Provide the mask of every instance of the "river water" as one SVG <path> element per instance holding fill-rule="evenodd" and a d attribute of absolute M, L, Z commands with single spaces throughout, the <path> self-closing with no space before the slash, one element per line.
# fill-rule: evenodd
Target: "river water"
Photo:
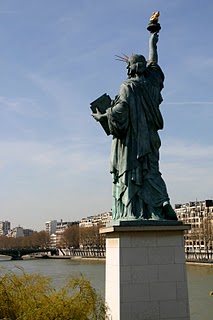
<path fill-rule="evenodd" d="M 22 267 L 26 273 L 39 273 L 52 278 L 55 286 L 58 287 L 66 282 L 67 276 L 72 275 L 79 275 L 80 272 L 91 281 L 92 286 L 96 288 L 104 296 L 105 280 L 105 261 L 78 260 L 64 259 L 34 259 L 15 261 L 7 261 L 2 258 L 0 260 L 0 268 L 2 267 L 1 273 L 5 272 L 4 268 L 11 270 L 15 272 L 19 272 L 16 267 L 17 266 Z M 213 290 L 213 267 L 209 266 L 201 266 L 187 265 L 188 284 L 191 320 L 213 320 L 213 296 L 209 296 L 209 292 Z"/>

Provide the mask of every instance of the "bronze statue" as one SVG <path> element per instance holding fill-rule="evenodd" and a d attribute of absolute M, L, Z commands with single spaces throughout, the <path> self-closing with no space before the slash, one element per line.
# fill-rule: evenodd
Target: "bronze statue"
<path fill-rule="evenodd" d="M 112 220 L 177 220 L 176 215 L 170 204 L 166 186 L 159 170 L 159 150 L 161 143 L 158 131 L 163 129 L 163 119 L 160 111 L 159 106 L 162 101 L 161 91 L 164 83 L 164 75 L 158 63 L 157 45 L 160 26 L 158 22 L 159 12 L 152 14 L 150 21 L 149 59 L 148 62 L 142 54 L 133 54 L 129 57 L 126 55 L 116 57 L 127 64 L 127 70 L 128 79 L 121 84 L 119 95 L 110 103 L 109 101 L 105 111 L 100 112 L 98 107 L 95 113 L 93 109 L 92 116 L 101 123 L 107 123 L 108 127 L 108 131 L 113 137 L 112 142 L 110 162 L 110 170 L 112 177 L 112 197 L 113 201 L 112 212 Z"/>

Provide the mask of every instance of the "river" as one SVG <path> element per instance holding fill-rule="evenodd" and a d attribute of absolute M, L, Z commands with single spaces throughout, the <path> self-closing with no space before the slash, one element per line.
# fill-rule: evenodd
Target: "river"
<path fill-rule="evenodd" d="M 86 278 L 90 279 L 92 285 L 100 292 L 104 295 L 105 281 L 105 261 L 78 260 L 64 259 L 34 259 L 15 261 L 7 261 L 2 258 L 0 260 L 0 267 L 8 269 L 13 271 L 18 272 L 16 266 L 19 266 L 23 268 L 26 273 L 39 273 L 51 277 L 55 286 L 58 287 L 66 282 L 67 276 L 72 275 L 77 275 L 81 272 Z M 187 265 L 187 271 L 189 295 L 191 320 L 211 320 L 213 317 L 213 296 L 209 296 L 209 292 L 213 290 L 213 267 L 209 266 L 201 266 Z"/>

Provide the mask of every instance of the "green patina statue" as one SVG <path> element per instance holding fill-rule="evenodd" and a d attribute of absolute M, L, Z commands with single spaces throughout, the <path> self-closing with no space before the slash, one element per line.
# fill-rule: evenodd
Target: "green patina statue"
<path fill-rule="evenodd" d="M 96 107 L 94 112 L 94 105 L 92 116 L 103 125 L 104 124 L 108 126 L 108 134 L 113 135 L 110 162 L 110 170 L 113 182 L 112 187 L 112 196 L 113 200 L 112 211 L 112 216 L 113 220 L 121 221 L 126 220 L 177 220 L 176 214 L 170 204 L 166 186 L 159 170 L 159 150 L 161 143 L 158 130 L 163 129 L 163 119 L 160 111 L 159 106 L 162 101 L 161 90 L 163 89 L 164 75 L 158 64 L 157 44 L 158 40 L 159 24 L 158 22 L 159 12 L 156 19 L 151 19 L 147 29 L 150 31 L 149 50 L 149 59 L 147 62 L 143 55 L 138 54 L 134 54 L 129 57 L 125 55 L 116 57 L 121 60 L 127 63 L 128 79 L 122 83 L 119 94 L 106 108 L 105 112 Z"/>

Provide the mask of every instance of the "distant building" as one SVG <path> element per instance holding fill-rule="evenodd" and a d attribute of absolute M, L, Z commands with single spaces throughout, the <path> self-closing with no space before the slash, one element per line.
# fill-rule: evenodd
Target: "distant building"
<path fill-rule="evenodd" d="M 55 234 L 57 225 L 57 220 L 49 220 L 51 221 L 47 221 L 45 224 L 45 229 L 47 233 L 51 235 L 51 234 Z"/>
<path fill-rule="evenodd" d="M 79 224 L 79 227 L 89 227 L 101 225 L 102 226 L 106 226 L 106 224 L 110 222 L 112 218 L 112 212 L 110 211 L 108 212 L 106 212 L 91 216 L 84 218 L 82 218 Z"/>
<path fill-rule="evenodd" d="M 18 227 L 13 228 L 12 230 L 8 231 L 8 237 L 12 237 L 15 238 L 20 237 L 24 237 L 24 231 L 23 227 L 18 226 Z"/>
<path fill-rule="evenodd" d="M 56 239 L 56 234 L 54 233 L 50 235 L 50 245 L 52 248 L 56 248 L 56 242 L 57 244 Z"/>
<path fill-rule="evenodd" d="M 8 221 L 0 221 L 0 236 L 3 235 L 7 235 L 9 230 L 11 229 L 11 223 Z"/>
<path fill-rule="evenodd" d="M 45 228 L 46 232 L 50 234 L 50 243 L 51 247 L 60 247 L 62 242 L 63 236 L 63 232 L 68 228 L 75 224 L 79 225 L 79 222 L 62 221 L 64 220 L 62 218 L 60 221 L 54 220 L 47 221 L 45 224 Z"/>
<path fill-rule="evenodd" d="M 24 229 L 23 227 L 19 226 L 14 228 L 13 228 L 9 230 L 8 231 L 7 236 L 10 237 L 16 238 L 19 237 L 26 237 L 32 235 L 34 231 L 31 229 Z"/>
<path fill-rule="evenodd" d="M 24 237 L 32 235 L 34 231 L 31 229 L 23 229 Z"/>
<path fill-rule="evenodd" d="M 185 242 L 185 247 L 187 251 L 195 251 L 199 252 L 202 250 L 213 250 L 213 200 L 206 200 L 200 201 L 188 202 L 184 204 L 175 204 L 175 211 L 179 220 L 181 220 L 185 223 L 191 225 L 191 230 L 187 231 L 184 236 Z"/>
<path fill-rule="evenodd" d="M 79 225 L 79 227 L 105 226 L 107 223 L 111 221 L 112 217 L 112 212 L 110 211 L 111 212 L 106 212 L 84 218 L 79 222 L 77 221 L 73 222 L 61 220 L 60 221 L 52 220 L 46 222 L 45 225 L 45 229 L 50 235 L 50 243 L 51 247 L 55 247 L 59 248 L 64 246 L 63 239 L 63 234 L 65 230 L 73 225 Z"/>

